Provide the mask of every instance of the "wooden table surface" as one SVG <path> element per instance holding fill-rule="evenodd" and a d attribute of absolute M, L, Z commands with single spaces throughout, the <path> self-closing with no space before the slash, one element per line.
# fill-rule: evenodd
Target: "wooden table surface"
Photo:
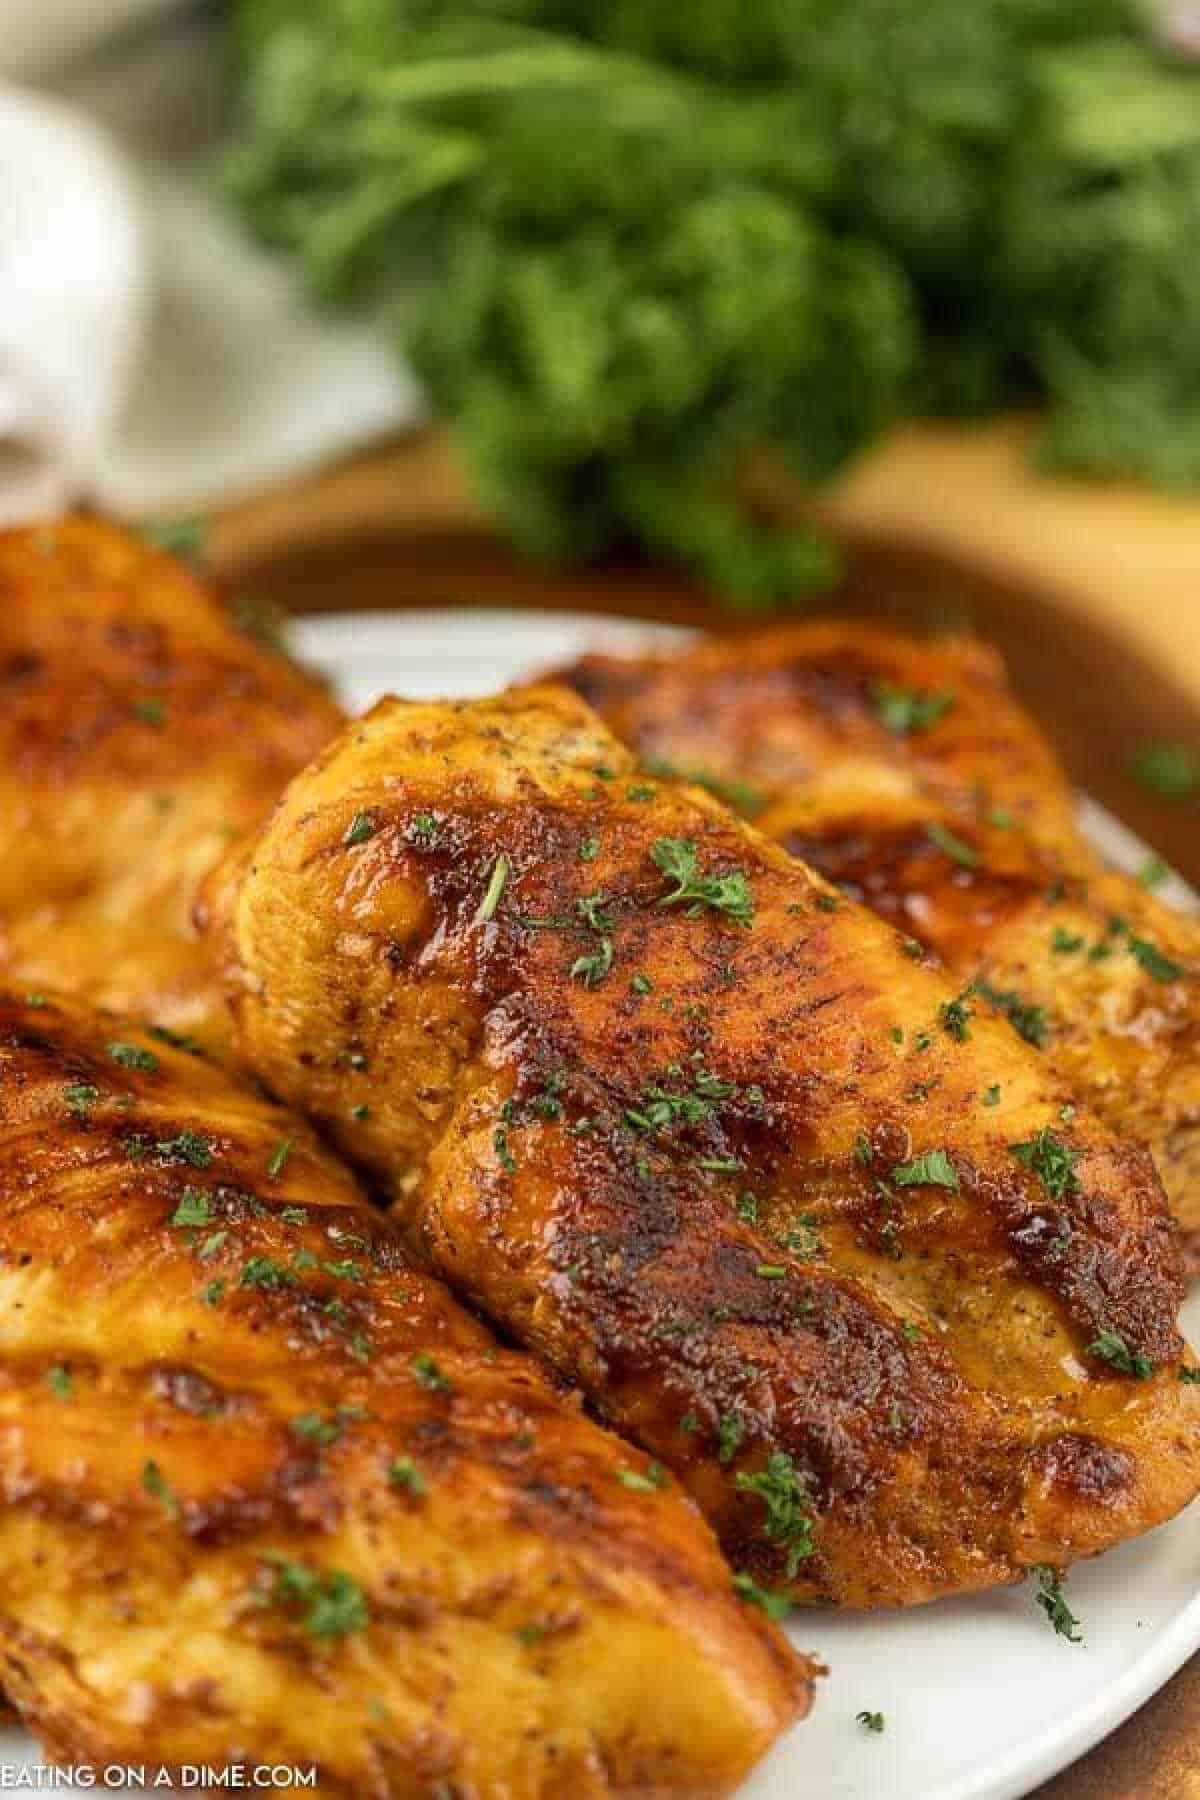
<path fill-rule="evenodd" d="M 999 645 L 1027 702 L 1055 739 L 1074 777 L 1200 885 L 1200 808 L 1172 805 L 1144 793 L 1128 778 L 1130 756 L 1150 739 L 1184 742 L 1200 754 L 1200 504 L 1119 484 L 1086 486 L 1036 479 L 1028 464 L 1029 425 L 1011 420 L 983 431 L 923 426 L 906 429 L 861 462 L 837 488 L 821 495 L 799 494 L 766 465 L 752 473 L 756 496 L 773 516 L 815 516 L 846 544 L 850 570 L 838 607 L 919 627 L 965 622 Z M 214 526 L 210 548 L 217 569 L 227 580 L 301 612 L 473 602 L 568 607 L 723 626 L 738 624 L 677 578 L 640 566 L 565 575 L 533 568 L 514 555 L 472 498 L 461 468 L 443 435 L 433 430 L 355 459 L 340 468 L 227 512 Z M 1036 1791 L 1043 1800 L 1200 1800 L 1200 1662 L 1198 1656 L 1124 1726 L 1067 1772 Z"/>

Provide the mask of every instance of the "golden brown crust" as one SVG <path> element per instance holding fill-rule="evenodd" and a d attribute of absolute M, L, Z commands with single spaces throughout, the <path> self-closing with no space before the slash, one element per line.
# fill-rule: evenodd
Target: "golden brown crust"
<path fill-rule="evenodd" d="M 603 1414 L 679 1473 L 715 1522 L 735 1566 L 797 1596 L 865 1605 L 905 1602 L 1012 1579 L 1030 1565 L 1096 1552 L 1169 1516 L 1200 1486 L 1200 1399 L 1178 1376 L 1180 1273 L 1170 1224 L 1149 1158 L 1079 1110 L 1039 1055 L 905 951 L 902 940 L 692 787 L 646 777 L 575 697 L 550 687 L 472 705 L 382 703 L 293 783 L 264 834 L 209 885 L 208 902 L 243 1053 L 270 1084 L 308 1110 L 350 1155 L 388 1181 L 422 1251 L 459 1290 L 580 1385 Z M 705 902 L 671 905 L 663 842 L 692 844 L 697 870 L 739 911 L 744 879 L 754 911 L 749 926 Z M 1100 1341 L 1142 1375 L 1120 1374 L 1092 1346 Z"/>
<path fill-rule="evenodd" d="M 192 1034 L 222 1032 L 225 1020 L 189 919 L 197 882 L 236 837 L 262 818 L 287 780 L 339 727 L 340 711 L 312 679 L 236 630 L 214 597 L 181 566 L 130 533 L 99 522 L 77 519 L 0 536 L 0 979 L 31 988 L 51 985 Z"/>
<path fill-rule="evenodd" d="M 502 1349 L 438 1284 L 412 1267 L 395 1233 L 301 1123 L 137 1027 L 54 1000 L 38 1007 L 0 1000 L 0 1461 L 6 1504 L 0 1519 L 0 1675 L 28 1721 L 57 1757 L 74 1762 L 318 1764 L 322 1792 L 360 1799 L 457 1793 L 516 1798 L 725 1794 L 808 1700 L 810 1668 L 766 1620 L 735 1597 L 710 1532 L 676 1490 L 622 1484 L 646 1459 L 589 1422 L 527 1357 Z"/>
<path fill-rule="evenodd" d="M 820 621 L 737 640 L 707 640 L 679 655 L 630 660 L 587 656 L 564 676 L 642 758 L 694 770 L 746 799 L 760 828 L 931 950 L 965 981 L 980 978 L 1115 1131 L 1150 1144 L 1196 1264 L 1200 1256 L 1200 923 L 1169 908 L 1137 881 L 1102 867 L 1077 827 L 1071 789 L 1051 750 L 1011 693 L 998 657 L 971 639 L 918 641 L 851 622 Z M 933 716 L 903 728 L 903 697 L 934 702 Z"/>

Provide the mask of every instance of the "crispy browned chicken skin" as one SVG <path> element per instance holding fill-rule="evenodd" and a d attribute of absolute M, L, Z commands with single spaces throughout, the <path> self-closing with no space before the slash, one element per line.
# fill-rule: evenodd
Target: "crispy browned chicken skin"
<path fill-rule="evenodd" d="M 651 767 L 666 765 L 699 773 L 751 812 L 760 828 L 929 948 L 964 980 L 978 980 L 1023 1035 L 1054 1060 L 1068 1082 L 1114 1130 L 1150 1144 L 1195 1265 L 1200 1268 L 1200 923 L 1169 908 L 1137 881 L 1105 867 L 1080 833 L 1067 777 L 1028 715 L 1016 704 L 997 655 L 972 639 L 919 641 L 850 622 L 825 621 L 774 630 L 748 640 L 713 639 L 678 654 L 638 660 L 587 656 L 564 675 Z"/>
<path fill-rule="evenodd" d="M 395 1232 L 303 1126 L 207 1065 L 116 1019 L 52 1000 L 39 1007 L 0 1000 L 0 1269 L 5 1291 L 0 1379 L 1 1561 L 0 1676 L 53 1756 L 71 1762 L 317 1764 L 323 1794 L 365 1797 L 472 1795 L 502 1800 L 727 1793 L 808 1700 L 810 1669 L 760 1613 L 737 1598 L 709 1530 L 679 1492 L 646 1476 L 647 1458 L 589 1422 L 526 1356 L 502 1349 L 438 1284 L 409 1266 Z"/>
<path fill-rule="evenodd" d="M 1180 1380 L 1180 1274 L 1172 1229 L 1149 1157 L 1073 1106 L 1043 1058 L 906 951 L 903 940 L 693 787 L 648 779 L 577 697 L 549 687 L 475 704 L 380 704 L 292 784 L 265 831 L 210 883 L 211 923 L 234 1007 L 239 1048 L 269 1083 L 308 1110 L 351 1156 L 386 1180 L 421 1252 L 465 1295 L 584 1388 L 596 1408 L 677 1473 L 709 1512 L 736 1568 L 797 1597 L 867 1605 L 908 1602 L 1013 1579 L 1030 1566 L 1099 1551 L 1172 1515 L 1200 1486 L 1200 1393 Z"/>
<path fill-rule="evenodd" d="M 260 819 L 288 780 L 337 729 L 342 715 L 314 681 L 237 630 L 214 598 L 183 567 L 126 531 L 95 521 L 71 520 L 36 529 L 0 533 L 0 979 L 27 987 L 52 986 L 204 1036 L 226 1023 L 189 918 L 198 881 L 236 837 Z"/>

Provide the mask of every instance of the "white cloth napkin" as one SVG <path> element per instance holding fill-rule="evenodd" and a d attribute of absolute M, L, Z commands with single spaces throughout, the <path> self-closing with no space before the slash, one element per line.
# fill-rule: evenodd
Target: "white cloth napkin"
<path fill-rule="evenodd" d="M 238 498 L 417 419 L 422 411 L 419 391 L 385 342 L 368 328 L 315 318 L 300 302 L 287 271 L 247 243 L 193 177 L 136 163 L 79 110 L 42 95 L 0 85 L 0 523 L 14 523 L 84 501 L 125 517 L 202 508 Z"/>

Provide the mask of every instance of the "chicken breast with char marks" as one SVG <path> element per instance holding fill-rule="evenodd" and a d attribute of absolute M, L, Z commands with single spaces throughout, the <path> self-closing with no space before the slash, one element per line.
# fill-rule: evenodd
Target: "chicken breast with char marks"
<path fill-rule="evenodd" d="M 847 621 L 817 621 L 744 638 L 705 640 L 679 654 L 632 659 L 586 656 L 564 675 L 648 765 L 691 771 L 749 811 L 761 829 L 930 949 L 1046 1056 L 1114 1131 L 1150 1144 L 1195 1270 L 1200 1262 L 1200 921 L 1175 911 L 1131 877 L 1105 867 L 1079 830 L 1071 788 L 1052 751 L 1013 696 L 997 655 L 973 639 L 920 641 Z"/>
<path fill-rule="evenodd" d="M 647 777 L 577 696 L 550 687 L 471 704 L 381 702 L 293 782 L 265 830 L 209 882 L 204 907 L 233 1007 L 238 1047 L 269 1085 L 309 1112 L 349 1155 L 386 1184 L 419 1252 L 460 1292 L 584 1389 L 596 1409 L 676 1473 L 706 1509 L 739 1573 L 796 1599 L 883 1606 L 987 1586 L 1104 1549 L 1173 1515 L 1200 1486 L 1200 1402 L 1176 1322 L 1182 1287 L 1173 1231 L 1150 1158 L 1074 1101 L 1043 1057 L 925 961 L 922 952 L 690 785 Z"/>
<path fill-rule="evenodd" d="M 743 1602 L 697 1511 L 635 1451 L 589 1422 L 528 1357 L 507 1350 L 404 1255 L 396 1233 L 304 1126 L 201 1060 L 167 1048 L 138 1027 L 52 999 L 38 1006 L 0 1000 L 0 1464 L 6 1501 L 0 1516 L 0 1679 L 53 1757 L 71 1763 L 317 1765 L 322 1793 L 361 1800 L 466 1795 L 494 1800 L 726 1794 L 808 1701 L 811 1670 L 761 1612 Z"/>
<path fill-rule="evenodd" d="M 225 1033 L 225 1017 L 189 916 L 198 882 L 231 842 L 265 815 L 285 783 L 339 727 L 341 712 L 312 678 L 236 629 L 213 595 L 180 564 L 131 533 L 97 521 L 75 519 L 27 530 L 0 532 L 0 980 L 25 988 L 53 987 L 149 1018 L 166 1028 L 207 1038 Z"/>

